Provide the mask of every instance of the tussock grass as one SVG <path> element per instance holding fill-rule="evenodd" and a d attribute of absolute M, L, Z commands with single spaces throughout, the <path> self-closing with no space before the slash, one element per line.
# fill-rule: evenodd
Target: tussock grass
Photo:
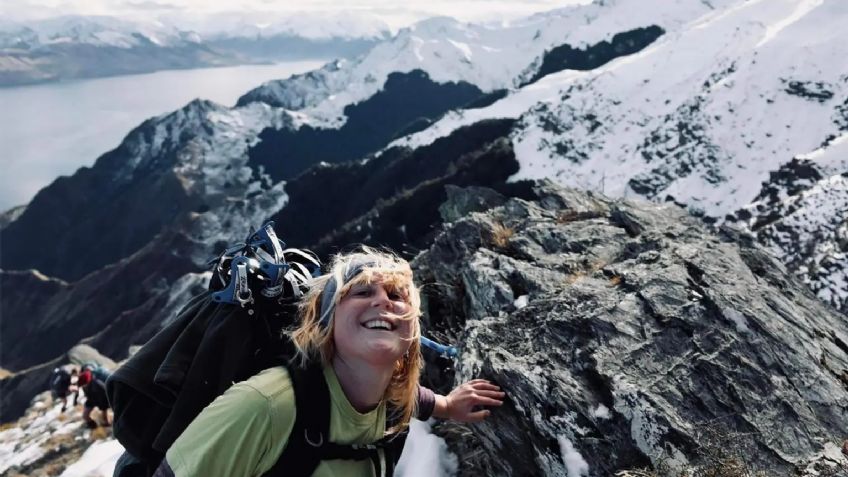
<path fill-rule="evenodd" d="M 504 249 L 508 247 L 510 238 L 515 234 L 515 230 L 507 226 L 500 222 L 495 222 L 491 229 L 491 241 L 494 246 L 501 249 Z"/>

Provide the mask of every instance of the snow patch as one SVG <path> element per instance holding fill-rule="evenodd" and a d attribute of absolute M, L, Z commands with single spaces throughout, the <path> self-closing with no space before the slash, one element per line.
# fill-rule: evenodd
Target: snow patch
<path fill-rule="evenodd" d="M 765 44 L 777 36 L 777 34 L 788 26 L 797 21 L 815 8 L 822 4 L 824 0 L 804 0 L 806 1 L 799 2 L 796 8 L 789 16 L 778 22 L 768 27 L 763 38 L 754 48 L 758 48 Z"/>
<path fill-rule="evenodd" d="M 528 295 L 521 295 L 514 301 L 514 305 L 517 309 L 521 309 L 527 306 L 528 302 Z"/>
<path fill-rule="evenodd" d="M 603 419 L 610 419 L 610 414 L 609 410 L 604 404 L 599 404 L 596 408 L 592 410 L 591 415 L 596 418 Z"/>
<path fill-rule="evenodd" d="M 746 333 L 750 331 L 747 325 L 747 320 L 745 316 L 737 310 L 731 309 L 724 310 L 724 315 L 731 320 L 732 320 L 735 325 L 737 331 L 741 333 Z"/>
<path fill-rule="evenodd" d="M 457 457 L 448 451 L 446 442 L 441 438 L 432 434 L 430 424 L 414 419 L 410 423 L 410 430 L 406 445 L 398 462 L 395 475 L 401 477 L 444 477 L 456 475 L 458 466 Z"/>
<path fill-rule="evenodd" d="M 574 447 L 571 441 L 566 436 L 558 436 L 557 438 L 560 448 L 564 464 L 565 464 L 568 477 L 579 477 L 589 474 L 589 465 L 583 457 Z"/>
<path fill-rule="evenodd" d="M 124 451 L 124 449 L 118 441 L 114 439 L 95 442 L 89 447 L 78 461 L 67 467 L 60 477 L 112 477 L 117 460 Z"/>

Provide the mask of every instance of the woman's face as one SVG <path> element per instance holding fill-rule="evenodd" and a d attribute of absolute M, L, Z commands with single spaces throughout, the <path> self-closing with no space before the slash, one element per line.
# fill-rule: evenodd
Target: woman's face
<path fill-rule="evenodd" d="M 336 353 L 340 358 L 350 361 L 356 360 L 377 366 L 393 367 L 395 362 L 403 356 L 409 348 L 414 327 L 412 320 L 401 320 L 396 316 L 408 313 L 410 306 L 406 297 L 393 287 L 384 283 L 379 278 L 369 285 L 365 283 L 353 285 L 335 308 L 334 344 Z"/>

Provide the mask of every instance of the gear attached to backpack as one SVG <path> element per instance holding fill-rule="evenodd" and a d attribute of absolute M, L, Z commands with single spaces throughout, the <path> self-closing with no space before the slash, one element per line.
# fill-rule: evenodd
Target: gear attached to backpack
<path fill-rule="evenodd" d="M 254 304 L 256 300 L 256 291 L 265 298 L 289 297 L 298 299 L 310 278 L 320 272 L 320 261 L 310 252 L 293 248 L 285 249 L 285 243 L 278 239 L 273 228 L 274 222 L 268 222 L 257 231 L 251 230 L 244 242 L 228 248 L 217 257 L 209 261 L 209 265 L 215 265 L 210 286 L 213 301 L 220 303 L 237 304 L 243 308 Z"/>

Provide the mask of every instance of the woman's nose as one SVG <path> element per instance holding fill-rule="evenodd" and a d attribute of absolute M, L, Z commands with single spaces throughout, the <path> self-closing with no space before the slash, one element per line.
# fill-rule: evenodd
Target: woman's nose
<path fill-rule="evenodd" d="M 389 299 L 388 294 L 383 288 L 379 288 L 373 296 L 372 306 L 377 307 L 385 306 L 387 309 L 391 309 L 393 305 L 392 301 Z"/>

